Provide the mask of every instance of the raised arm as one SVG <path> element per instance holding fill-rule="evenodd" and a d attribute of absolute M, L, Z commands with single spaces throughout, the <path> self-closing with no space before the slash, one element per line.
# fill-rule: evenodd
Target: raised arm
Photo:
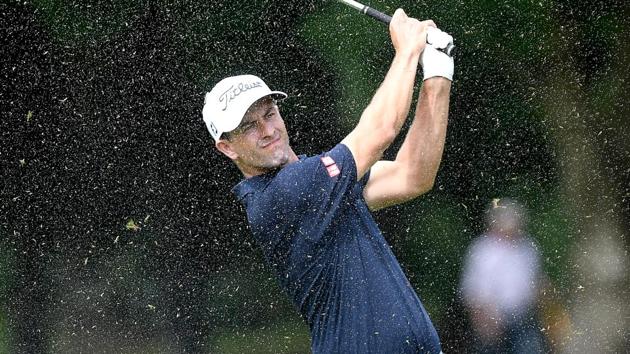
<path fill-rule="evenodd" d="M 364 189 L 363 195 L 370 209 L 374 210 L 401 203 L 414 198 L 430 190 L 433 186 L 442 157 L 446 134 L 451 83 L 453 72 L 453 60 L 437 50 L 432 46 L 427 46 L 422 56 L 422 62 L 425 80 L 420 92 L 413 122 L 400 149 L 397 154 L 395 161 L 378 161 L 372 168 L 369 181 Z M 438 30 L 432 29 L 438 38 L 447 40 L 443 44 L 444 46 L 453 38 Z"/>
<path fill-rule="evenodd" d="M 390 24 L 390 34 L 396 53 L 390 68 L 383 82 L 362 114 L 359 122 L 355 129 L 341 142 L 351 150 L 357 166 L 357 178 L 359 179 L 376 163 L 398 134 L 409 112 L 419 58 L 426 44 L 427 26 L 435 26 L 432 20 L 421 22 L 415 19 L 407 17 L 403 10 L 397 9 Z"/>

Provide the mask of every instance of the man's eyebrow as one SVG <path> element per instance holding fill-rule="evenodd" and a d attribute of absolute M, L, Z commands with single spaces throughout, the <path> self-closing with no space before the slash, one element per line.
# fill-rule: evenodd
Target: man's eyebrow
<path fill-rule="evenodd" d="M 243 120 L 239 126 L 243 126 L 250 123 L 254 122 L 258 119 L 254 118 L 247 118 L 243 119 Z"/>
<path fill-rule="evenodd" d="M 240 126 L 242 126 L 249 123 L 254 122 L 258 119 L 250 114 L 246 114 L 246 115 L 243 119 L 239 125 Z M 275 107 L 275 105 L 271 105 L 265 109 L 265 113 L 263 115 L 265 116 L 271 112 Z"/>

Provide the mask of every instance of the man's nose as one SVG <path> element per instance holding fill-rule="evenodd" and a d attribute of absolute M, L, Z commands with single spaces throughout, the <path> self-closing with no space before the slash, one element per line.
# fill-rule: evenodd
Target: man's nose
<path fill-rule="evenodd" d="M 259 121 L 259 126 L 260 134 L 264 137 L 265 137 L 273 135 L 274 131 L 274 127 L 272 123 L 268 121 L 263 119 L 264 120 Z"/>

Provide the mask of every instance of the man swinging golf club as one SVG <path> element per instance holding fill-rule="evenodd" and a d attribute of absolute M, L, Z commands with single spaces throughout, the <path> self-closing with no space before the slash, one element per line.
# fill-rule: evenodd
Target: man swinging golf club
<path fill-rule="evenodd" d="M 419 196 L 432 188 L 441 159 L 445 140 L 453 63 L 453 59 L 438 50 L 452 42 L 452 37 L 436 28 L 432 20 L 421 22 L 408 16 L 400 9 L 395 12 L 389 27 L 395 56 L 383 82 L 362 114 L 356 127 L 337 145 L 325 153 L 313 157 L 297 156 L 289 145 L 288 134 L 275 101 L 286 97 L 286 93 L 270 90 L 260 78 L 250 75 L 229 77 L 221 81 L 206 95 L 203 116 L 217 149 L 231 159 L 245 176 L 233 191 L 245 206 L 251 230 L 269 265 L 273 268 L 281 286 L 309 325 L 313 353 L 441 353 L 440 341 L 431 320 L 371 216 L 370 211 L 401 203 Z M 409 112 L 419 60 L 422 64 L 424 80 L 412 124 L 394 161 L 381 161 L 382 154 L 396 138 Z"/>

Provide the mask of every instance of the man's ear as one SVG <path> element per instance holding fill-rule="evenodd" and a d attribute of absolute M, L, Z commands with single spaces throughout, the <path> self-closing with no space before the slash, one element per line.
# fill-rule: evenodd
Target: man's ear
<path fill-rule="evenodd" d="M 218 150 L 231 159 L 234 160 L 239 157 L 238 156 L 238 152 L 237 154 L 232 148 L 232 146 L 229 141 L 222 139 L 215 143 L 215 146 Z"/>

